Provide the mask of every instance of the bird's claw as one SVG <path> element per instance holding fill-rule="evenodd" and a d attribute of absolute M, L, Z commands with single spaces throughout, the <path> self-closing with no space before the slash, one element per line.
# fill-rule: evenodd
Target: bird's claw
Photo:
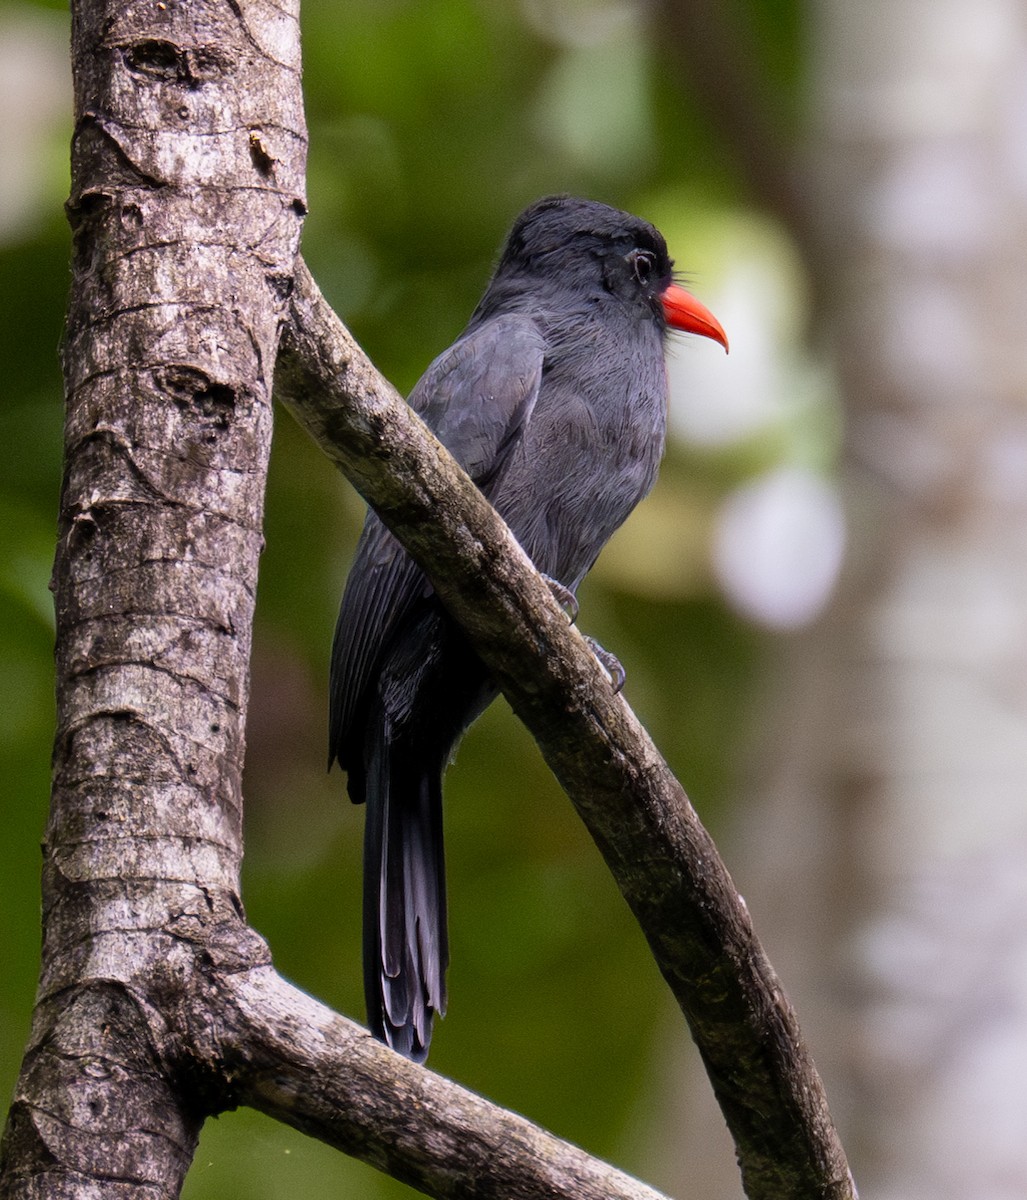
<path fill-rule="evenodd" d="M 550 589 L 557 602 L 567 615 L 571 624 L 576 622 L 579 611 L 579 604 L 573 591 L 557 580 L 542 572 L 542 577 Z"/>
<path fill-rule="evenodd" d="M 608 676 L 614 694 L 620 693 L 626 680 L 626 673 L 624 668 L 617 657 L 603 647 L 593 638 L 585 636 L 585 640 L 601 666 Z"/>

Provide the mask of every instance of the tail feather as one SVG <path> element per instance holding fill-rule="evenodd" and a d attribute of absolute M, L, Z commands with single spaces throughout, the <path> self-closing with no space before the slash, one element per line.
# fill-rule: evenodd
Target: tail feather
<path fill-rule="evenodd" d="M 367 761 L 364 890 L 364 983 L 369 1025 L 374 1034 L 413 1061 L 424 1061 L 430 1041 L 434 1014 L 444 1015 L 446 1002 L 445 974 L 449 959 L 442 826 L 441 764 L 428 765 L 390 737 L 387 727 L 373 737 Z"/>

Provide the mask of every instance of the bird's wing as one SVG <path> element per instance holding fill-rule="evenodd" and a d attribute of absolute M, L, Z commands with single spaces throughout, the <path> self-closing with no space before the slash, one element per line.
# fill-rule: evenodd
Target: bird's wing
<path fill-rule="evenodd" d="M 355 715 L 389 632 L 409 609 L 416 596 L 428 588 L 424 577 L 390 532 L 373 511 L 369 510 L 343 596 L 333 642 L 330 672 L 329 705 L 330 709 L 329 764 L 336 759 L 347 771 L 358 765 L 361 752 L 360 742 L 351 747 L 351 734 Z"/>
<path fill-rule="evenodd" d="M 433 362 L 410 395 L 410 404 L 475 482 L 486 492 L 505 462 L 510 447 L 529 417 L 538 395 L 546 346 L 542 333 L 528 316 L 508 313 L 485 322 L 463 336 Z"/>
<path fill-rule="evenodd" d="M 506 315 L 487 321 L 467 333 L 432 363 L 409 397 L 410 404 L 487 496 L 500 476 L 518 433 L 530 416 L 541 384 L 545 339 L 528 316 Z M 354 720 L 364 703 L 365 693 L 384 648 L 417 597 L 430 595 L 430 587 L 422 573 L 374 512 L 368 514 L 342 601 L 332 650 L 330 696 L 330 759 L 351 770 L 360 754 L 360 743 L 351 746 Z"/>

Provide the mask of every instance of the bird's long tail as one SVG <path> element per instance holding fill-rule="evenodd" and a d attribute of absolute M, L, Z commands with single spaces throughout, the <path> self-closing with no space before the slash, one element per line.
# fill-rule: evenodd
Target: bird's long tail
<path fill-rule="evenodd" d="M 375 1035 L 406 1057 L 421 1063 L 427 1055 L 434 1014 L 444 1015 L 446 1000 L 445 975 L 449 957 L 447 927 L 442 818 L 441 763 L 425 765 L 423 757 L 391 738 L 386 718 L 385 727 L 372 736 L 367 759 L 363 929 L 364 983 L 369 1027 Z"/>

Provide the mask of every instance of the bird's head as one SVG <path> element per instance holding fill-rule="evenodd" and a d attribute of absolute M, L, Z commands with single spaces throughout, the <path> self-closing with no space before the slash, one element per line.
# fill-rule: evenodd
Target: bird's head
<path fill-rule="evenodd" d="M 728 349 L 727 335 L 710 311 L 673 280 L 673 265 L 662 234 L 648 222 L 602 203 L 565 196 L 553 196 L 538 200 L 521 213 L 513 225 L 498 264 L 495 279 L 532 277 L 548 289 L 567 289 L 572 294 L 607 293 L 627 305 L 652 312 L 666 326 L 712 338 Z"/>

